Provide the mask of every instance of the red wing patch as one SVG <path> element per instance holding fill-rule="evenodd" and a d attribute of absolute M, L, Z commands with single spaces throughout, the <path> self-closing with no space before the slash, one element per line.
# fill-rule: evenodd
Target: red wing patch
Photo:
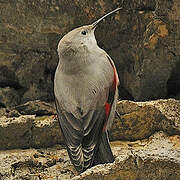
<path fill-rule="evenodd" d="M 103 129 L 104 132 L 106 129 L 107 124 L 109 115 L 110 113 L 111 108 L 111 104 L 110 104 L 106 102 L 105 107 L 106 119 Z"/>
<path fill-rule="evenodd" d="M 110 112 L 111 106 L 111 105 L 107 103 L 106 102 L 105 107 L 106 118 L 108 118 Z"/>
<path fill-rule="evenodd" d="M 113 68 L 114 76 L 114 81 L 112 87 L 109 87 L 109 93 L 108 100 L 105 105 L 106 121 L 104 124 L 103 131 L 107 130 L 106 129 L 106 128 L 108 121 L 109 115 L 111 111 L 111 107 L 113 103 L 116 89 L 119 83 L 119 80 L 117 71 L 115 66 L 113 62 L 109 56 L 107 56 L 108 59 L 110 63 Z"/>

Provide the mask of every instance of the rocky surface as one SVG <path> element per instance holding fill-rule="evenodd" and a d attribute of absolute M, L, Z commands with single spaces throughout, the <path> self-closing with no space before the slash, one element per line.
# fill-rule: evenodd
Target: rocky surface
<path fill-rule="evenodd" d="M 20 115 L 22 116 L 8 118 L 4 116 L 0 118 L 0 149 L 7 149 L 37 147 L 48 147 L 54 145 L 54 144 L 63 143 L 63 139 L 59 126 L 57 119 L 56 120 L 54 116 L 48 116 L 36 117 L 33 115 Z"/>
<path fill-rule="evenodd" d="M 124 100 L 125 101 L 119 101 L 117 105 L 117 111 L 119 114 L 119 116 L 116 116 L 113 123 L 111 133 L 111 140 L 135 140 L 142 139 L 146 138 L 159 130 L 161 130 L 171 135 L 174 134 L 179 134 L 180 136 L 180 100 L 171 99 L 165 100 L 161 99 L 161 100 L 142 102 L 136 102 Z"/>
<path fill-rule="evenodd" d="M 143 8 L 137 13 L 133 13 L 133 18 L 130 14 L 125 21 L 120 14 L 120 18 L 123 22 L 125 29 L 129 29 L 128 33 L 123 33 L 122 28 L 120 33 L 121 35 L 119 46 L 113 50 L 110 51 L 110 53 L 117 64 L 122 88 L 126 90 L 135 100 L 142 101 L 153 99 L 163 98 L 175 96 L 177 95 L 180 89 L 180 84 L 179 73 L 178 69 L 180 68 L 180 52 L 179 39 L 178 41 L 180 26 L 179 27 L 180 8 L 180 4 L 178 0 L 171 1 L 167 1 L 157 0 L 155 5 L 152 10 L 151 8 L 143 10 Z M 121 22 L 119 26 L 122 26 Z"/>
<path fill-rule="evenodd" d="M 14 180 L 24 179 L 28 180 L 51 179 L 69 179 L 76 174 L 75 170 L 71 164 L 67 154 L 66 150 L 64 149 L 60 146 L 56 146 L 56 147 L 48 149 L 34 149 L 20 150 L 16 150 L 0 151 L 0 179 L 3 180 L 13 179 Z"/>
<path fill-rule="evenodd" d="M 89 180 L 93 179 L 104 180 L 113 180 L 117 179 L 130 180 L 144 179 L 149 180 L 156 180 L 161 179 L 168 180 L 166 179 L 180 180 L 180 136 L 168 136 L 161 132 L 155 134 L 149 138 L 142 141 L 129 142 L 125 142 L 119 141 L 112 143 L 113 152 L 116 156 L 116 159 L 114 163 L 110 164 L 103 165 L 99 165 L 90 169 L 78 176 L 72 179 L 75 180 L 80 180 L 84 179 Z"/>
<path fill-rule="evenodd" d="M 20 106 L 16 106 L 10 109 L 15 110 L 17 110 L 20 114 L 25 115 L 34 115 L 38 116 L 47 115 L 55 115 L 56 113 L 55 105 L 54 104 L 50 104 L 43 101 L 37 100 L 33 101 L 30 101 L 24 104 L 18 105 Z"/>
<path fill-rule="evenodd" d="M 29 145 L 32 134 L 31 128 L 32 128 L 35 117 L 30 115 L 26 115 L 28 116 L 13 117 L 11 118 L 1 117 L 0 120 L 0 148 L 2 149 L 17 148 L 22 147 L 20 148 L 25 148 L 29 147 Z"/>
<path fill-rule="evenodd" d="M 69 179 L 80 180 L 84 179 L 113 180 L 117 179 L 130 180 L 144 179 L 151 180 L 165 179 L 179 180 L 180 176 L 180 136 L 176 135 L 172 136 L 168 136 L 162 132 L 158 132 L 147 139 L 135 141 L 136 142 L 122 141 L 116 141 L 111 144 L 113 152 L 116 157 L 115 162 L 111 164 L 99 165 L 92 168 L 79 175 L 77 173 L 70 162 L 65 149 L 61 146 L 56 146 L 52 148 L 42 149 L 13 150 L 4 151 L 0 151 L 0 178 L 3 180 L 13 179 L 14 180 L 24 179 L 29 180 L 39 179 L 46 180 Z"/>
<path fill-rule="evenodd" d="M 0 168 L 0 180 L 6 180 L 10 179 L 17 180 L 21 179 L 32 180 L 40 180 L 75 179 L 73 180 L 88 179 L 103 179 L 114 180 L 118 178 L 127 180 L 148 179 L 146 180 L 157 179 L 168 179 L 179 180 L 180 176 L 180 100 L 170 99 L 166 100 L 160 100 L 144 102 L 123 101 L 119 101 L 117 105 L 117 114 L 110 132 L 111 146 L 116 159 L 115 163 L 95 166 L 81 174 L 78 174 L 71 163 L 68 157 L 67 152 L 63 144 L 63 139 L 55 112 L 54 105 L 41 101 L 31 101 L 27 103 L 10 108 L 1 108 L 0 111 Z"/>
<path fill-rule="evenodd" d="M 55 111 L 54 106 L 42 101 L 31 101 L 23 105 L 17 106 L 11 109 L 7 109 L 3 108 L 0 112 L 1 115 L 0 120 L 0 149 L 25 148 L 33 147 L 37 148 L 44 147 L 48 147 L 56 144 L 63 143 L 63 138 L 60 130 L 59 125 Z M 116 115 L 112 128 L 109 133 L 110 137 L 110 140 L 114 141 L 117 140 L 128 140 L 132 141 L 147 138 L 157 131 L 161 130 L 171 135 L 180 135 L 180 100 L 170 99 L 166 100 L 160 100 L 145 102 L 119 101 L 117 105 L 117 111 L 118 115 Z"/>
<path fill-rule="evenodd" d="M 15 1 L 7 0 L 0 0 L 0 128 L 0 180 L 19 179 L 77 179 L 129 179 L 133 180 L 144 179 L 165 179 L 180 180 L 180 99 L 180 46 L 180 5 L 179 0 L 136 0 L 108 1 L 104 0 L 86 1 L 82 0 L 54 1 L 45 0 L 37 1 L 19 0 Z M 91 23 L 116 7 L 123 7 L 123 10 L 108 18 L 97 27 L 96 35 L 99 46 L 106 50 L 114 60 L 120 77 L 120 98 L 138 101 L 146 101 L 148 102 L 120 101 L 117 106 L 117 113 L 111 131 L 109 132 L 113 151 L 117 160 L 112 164 L 100 165 L 90 169 L 80 175 L 76 172 L 70 162 L 63 144 L 63 138 L 59 127 L 54 104 L 53 85 L 54 74 L 58 62 L 58 58 L 56 50 L 58 42 L 64 35 L 72 29 L 82 25 Z M 167 98 L 167 100 L 155 100 L 160 98 Z"/>
<path fill-rule="evenodd" d="M 70 0 L 66 1 L 51 1 L 47 0 L 39 1 L 33 0 L 28 2 L 24 0 L 10 1 L 12 0 L 0 0 L 0 50 L 0 107 L 9 107 L 29 101 L 39 99 L 45 101 L 53 101 L 53 79 L 58 60 L 56 51 L 58 42 L 62 36 L 74 28 L 86 24 L 91 23 L 101 16 L 118 6 L 125 9 L 106 19 L 104 23 L 101 23 L 97 29 L 96 34 L 99 45 L 103 48 L 111 55 L 115 62 L 120 76 L 120 96 L 125 99 L 146 100 L 155 99 L 165 97 L 174 97 L 178 98 L 180 83 L 179 77 L 180 59 L 179 33 L 180 29 L 179 23 L 180 11 L 180 5 L 179 0 L 141 0 L 105 1 L 106 0 L 86 1 L 83 0 L 75 1 Z"/>
<path fill-rule="evenodd" d="M 20 102 L 20 97 L 16 91 L 17 90 L 13 90 L 15 89 L 8 87 L 4 87 L 6 88 L 0 88 L 0 108 L 5 107 L 9 107 L 18 105 Z"/>

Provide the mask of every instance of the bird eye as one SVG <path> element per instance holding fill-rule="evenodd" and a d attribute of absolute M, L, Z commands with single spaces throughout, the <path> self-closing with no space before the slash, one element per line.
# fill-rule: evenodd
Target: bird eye
<path fill-rule="evenodd" d="M 82 31 L 81 34 L 86 35 L 87 32 L 86 31 Z"/>

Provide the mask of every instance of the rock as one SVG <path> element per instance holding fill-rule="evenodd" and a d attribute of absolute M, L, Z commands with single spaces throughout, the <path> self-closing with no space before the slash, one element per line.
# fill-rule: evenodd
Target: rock
<path fill-rule="evenodd" d="M 34 115 L 38 116 L 49 115 L 54 115 L 56 114 L 56 110 L 54 106 L 50 104 L 39 100 L 34 100 L 36 101 L 30 101 L 24 104 L 14 107 L 15 111 L 16 109 L 20 114 L 25 115 Z"/>
<path fill-rule="evenodd" d="M 168 133 L 169 134 L 176 134 L 180 135 L 180 101 L 178 100 L 173 99 L 170 99 L 166 100 L 160 100 L 145 102 L 137 102 L 129 101 L 123 100 L 125 101 L 119 101 L 117 105 L 117 112 L 119 113 L 120 117 L 116 116 L 114 120 L 110 134 L 111 140 L 134 140 L 147 138 L 155 132 L 159 130 L 161 130 Z"/>
<path fill-rule="evenodd" d="M 33 0 L 28 3 L 24 0 L 10 1 L 10 0 L 0 2 L 0 15 L 1 19 L 0 30 L 0 87 L 10 87 L 16 89 L 20 99 L 19 104 L 32 100 L 53 101 L 53 79 L 58 60 L 57 52 L 56 52 L 58 41 L 68 32 L 72 29 L 82 25 L 91 23 L 103 15 L 116 7 L 123 7 L 126 11 L 121 11 L 106 19 L 104 23 L 99 24 L 96 31 L 96 35 L 99 45 L 109 53 L 115 61 L 120 77 L 120 94 L 121 98 L 125 98 L 139 100 L 143 101 L 165 97 L 175 97 L 179 92 L 180 81 L 179 80 L 179 67 L 180 69 L 179 58 L 180 54 L 178 41 L 179 35 L 179 22 L 180 16 L 178 4 L 179 0 L 169 1 L 171 0 L 163 0 L 140 1 L 136 0 L 114 1 L 97 0 L 92 2 L 80 0 L 78 1 L 51 1 L 43 0 L 43 2 Z"/>
<path fill-rule="evenodd" d="M 16 73 L 18 79 L 21 86 L 26 88 L 27 90 L 23 95 L 21 101 L 23 103 L 31 100 L 42 99 L 40 100 L 52 101 L 53 99 L 53 83 L 51 78 L 51 74 L 48 72 L 47 65 L 47 60 L 51 58 L 49 54 L 45 52 L 39 52 L 29 51 L 21 58 L 23 58 L 22 62 L 19 64 L 19 68 L 17 68 Z"/>
<path fill-rule="evenodd" d="M 168 179 L 179 180 L 180 174 L 180 101 L 173 99 L 168 99 L 164 100 L 160 100 L 144 102 L 123 101 L 119 101 L 117 105 L 117 110 L 118 114 L 115 118 L 110 134 L 111 140 L 116 140 L 111 143 L 112 151 L 116 158 L 115 162 L 111 164 L 99 165 L 89 169 L 83 173 L 79 175 L 72 165 L 65 149 L 63 145 L 57 145 L 50 148 L 46 148 L 57 144 L 63 144 L 63 137 L 60 130 L 54 106 L 48 103 L 40 101 L 31 101 L 22 105 L 16 106 L 12 108 L 0 108 L 0 115 L 0 179 L 4 180 L 12 179 L 16 180 L 23 179 L 72 179 L 76 180 L 85 179 L 130 179 L 134 180 L 141 179 Z M 14 148 L 22 148 L 18 150 Z M 25 148 L 31 149 L 21 150 Z M 6 150 L 8 149 L 15 149 L 13 150 Z"/>
<path fill-rule="evenodd" d="M 119 18 L 121 22 L 119 25 L 119 36 L 118 38 L 120 42 L 115 48 L 109 50 L 109 51 L 117 66 L 120 77 L 120 87 L 121 89 L 120 94 L 121 98 L 125 98 L 121 94 L 122 89 L 125 89 L 130 98 L 139 101 L 143 101 L 161 98 L 174 97 L 179 93 L 180 85 L 179 75 L 180 61 L 179 45 L 177 44 L 180 29 L 179 22 L 180 13 L 179 9 L 178 0 L 172 1 L 165 0 L 165 1 L 160 0 L 156 1 L 150 1 L 151 4 L 156 3 L 148 9 L 146 5 L 141 7 L 138 12 L 132 12 L 129 14 L 120 14 Z M 130 8 L 135 4 L 134 0 L 133 3 L 129 3 Z M 124 4 L 128 3 L 126 0 Z"/>
<path fill-rule="evenodd" d="M 9 149 L 20 148 L 24 148 L 37 147 L 35 148 L 44 147 L 49 147 L 56 144 L 63 144 L 63 137 L 60 129 L 59 124 L 55 116 L 46 116 L 36 117 L 36 119 L 34 115 L 25 115 L 17 117 L 12 117 L 11 118 L 9 114 L 5 114 L 7 115 L 0 118 L 0 149 Z M 13 110 L 8 113 L 12 114 Z"/>
<path fill-rule="evenodd" d="M 0 108 L 0 117 L 4 116 L 8 118 L 15 117 L 19 117 L 21 115 L 18 111 L 14 109 L 15 110 L 12 110 L 8 108 Z"/>
<path fill-rule="evenodd" d="M 20 98 L 16 90 L 12 88 L 8 87 L 4 87 L 6 88 L 0 88 L 0 108 L 1 106 L 4 107 L 9 107 L 14 106 L 19 104 L 20 100 Z"/>
<path fill-rule="evenodd" d="M 8 118 L 4 116 L 0 117 L 0 149 L 4 149 L 21 148 L 26 148 L 30 147 L 30 143 L 31 137 L 32 136 L 31 129 L 33 126 L 33 122 L 35 118 L 35 116 L 31 115 L 25 115 L 27 116 L 22 116 L 15 118 L 17 117 Z"/>
<path fill-rule="evenodd" d="M 0 175 L 1 179 L 6 180 L 11 179 L 16 180 L 23 179 L 27 179 L 32 180 L 41 178 L 42 179 L 56 179 L 56 177 L 59 177 L 59 179 L 69 179 L 76 174 L 75 170 L 71 164 L 68 158 L 66 150 L 62 149 L 61 145 L 56 147 L 49 149 L 34 149 L 18 150 L 14 150 L 0 151 Z"/>
<path fill-rule="evenodd" d="M 7 115 L 9 111 L 9 109 L 7 108 L 0 108 L 0 117 L 4 116 L 8 116 Z"/>
<path fill-rule="evenodd" d="M 22 115 L 16 110 L 10 110 L 6 116 L 7 117 L 11 118 L 12 117 L 18 117 Z"/>
<path fill-rule="evenodd" d="M 61 132 L 58 121 L 57 120 L 55 117 L 56 116 L 42 116 L 36 118 L 33 124 L 34 124 L 33 129 L 32 127 L 32 132 L 31 147 L 37 147 L 35 148 L 44 147 L 48 147 L 52 146 L 56 144 L 61 144 L 64 142 L 62 133 Z"/>
<path fill-rule="evenodd" d="M 0 87 L 7 87 L 7 86 L 16 88 L 20 88 L 20 85 L 19 84 L 16 76 L 12 69 L 7 65 L 3 64 L 3 62 L 1 62 L 0 69 Z"/>
<path fill-rule="evenodd" d="M 0 139 L 0 149 L 11 149 L 18 148 L 41 147 L 48 147 L 59 143 L 63 143 L 63 139 L 57 118 L 55 115 L 56 113 L 54 106 L 48 103 L 37 100 L 38 101 L 31 101 L 24 104 L 9 109 L 5 108 L 1 108 L 0 111 L 1 118 L 0 119 L 0 134 L 3 138 Z"/>
<path fill-rule="evenodd" d="M 163 131 L 168 133 L 169 134 L 179 134 L 180 136 L 180 100 L 168 99 L 170 100 L 164 100 L 154 101 L 152 104 L 165 116 L 159 125 L 159 129 L 163 130 Z"/>
<path fill-rule="evenodd" d="M 159 132 L 152 136 L 148 139 L 142 141 L 130 142 L 115 142 L 112 144 L 113 148 L 113 153 L 117 156 L 115 162 L 103 165 L 98 165 L 73 178 L 73 180 L 82 180 L 95 179 L 102 180 L 108 179 L 112 180 L 119 179 L 127 180 L 129 179 L 133 180 L 142 179 L 150 180 L 167 179 L 179 180 L 180 174 L 180 160 L 179 156 L 180 150 L 180 136 L 170 136 L 170 137 L 163 133 Z"/>
<path fill-rule="evenodd" d="M 0 139 L 0 149 L 7 149 L 27 147 L 34 147 L 38 148 L 43 147 L 49 147 L 59 143 L 62 144 L 63 142 L 63 137 L 59 125 L 58 120 L 56 115 L 51 115 L 56 112 L 50 104 L 39 101 L 33 101 L 35 102 L 30 102 L 15 109 L 2 109 L 2 115 L 5 115 L 0 118 L 2 136 L 3 137 L 2 142 Z M 132 141 L 146 138 L 158 131 L 161 130 L 171 135 L 180 135 L 180 101 L 173 99 L 169 99 L 167 100 L 161 100 L 145 102 L 119 101 L 117 105 L 117 111 L 119 115 L 115 117 L 112 127 L 109 134 L 111 141 L 120 140 L 128 140 Z M 14 142 L 14 134 L 17 134 L 16 139 L 17 143 Z M 28 113 L 33 115 L 22 115 L 20 114 L 28 114 Z M 8 124 L 8 128 L 3 124 Z M 21 125 L 21 121 L 23 122 L 23 126 Z M 42 115 L 40 116 L 32 116 L 35 115 Z M 32 119 L 28 120 L 30 116 Z M 22 134 L 25 134 L 25 139 L 24 137 Z M 23 146 L 21 147 L 22 143 L 23 140 Z M 6 136 L 8 138 L 6 141 Z M 15 117 L 11 117 L 14 115 Z"/>
<path fill-rule="evenodd" d="M 51 148 L 41 149 L 12 150 L 0 151 L 0 175 L 1 179 L 5 180 L 12 179 L 27 179 L 31 180 L 36 179 L 71 179 L 75 180 L 90 179 L 110 179 L 114 180 L 119 178 L 120 179 L 132 179 L 130 180 L 145 179 L 149 180 L 152 179 L 168 179 L 179 180 L 180 174 L 180 160 L 179 156 L 180 150 L 180 136 L 176 135 L 172 136 L 168 136 L 162 132 L 158 132 L 149 138 L 140 141 L 140 140 L 134 142 L 124 141 L 117 141 L 112 143 L 112 149 L 114 154 L 116 158 L 115 162 L 103 165 L 98 165 L 94 167 L 89 169 L 83 173 L 79 175 L 75 170 L 70 161 L 68 157 L 67 152 L 63 147 L 59 145 Z"/>

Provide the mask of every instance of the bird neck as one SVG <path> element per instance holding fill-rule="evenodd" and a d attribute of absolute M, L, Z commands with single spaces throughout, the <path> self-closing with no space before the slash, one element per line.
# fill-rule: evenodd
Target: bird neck
<path fill-rule="evenodd" d="M 93 62 L 91 56 L 90 58 L 90 53 L 87 48 L 88 47 L 82 46 L 84 47 L 74 48 L 70 47 L 63 52 L 59 52 L 59 63 L 58 65 L 61 71 L 65 73 L 70 74 L 79 73 L 81 71 L 85 71 L 85 66 L 86 68 L 88 64 L 89 65 Z"/>

